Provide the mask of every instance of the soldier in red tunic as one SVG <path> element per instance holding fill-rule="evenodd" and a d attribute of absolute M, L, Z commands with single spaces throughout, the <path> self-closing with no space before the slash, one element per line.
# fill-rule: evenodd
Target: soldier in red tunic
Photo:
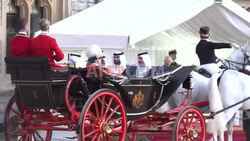
<path fill-rule="evenodd" d="M 30 56 L 30 52 L 31 38 L 27 36 L 29 31 L 28 25 L 26 20 L 22 19 L 20 19 L 18 23 L 18 30 L 17 28 L 18 32 L 17 35 L 12 39 L 10 44 L 11 54 L 13 57 L 22 56 Z"/>
<path fill-rule="evenodd" d="M 48 20 L 42 19 L 40 22 L 39 27 L 40 25 L 41 33 L 37 37 L 32 39 L 31 48 L 31 55 L 36 56 L 42 56 L 47 57 L 50 65 L 52 69 L 61 69 L 65 67 L 56 64 L 55 61 L 60 61 L 64 58 L 64 54 L 63 53 L 59 47 L 55 39 L 49 36 L 49 32 L 48 34 L 50 23 Z"/>

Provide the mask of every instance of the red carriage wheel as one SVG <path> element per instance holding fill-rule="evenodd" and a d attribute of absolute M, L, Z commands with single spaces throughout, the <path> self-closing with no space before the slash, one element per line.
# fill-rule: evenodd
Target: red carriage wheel
<path fill-rule="evenodd" d="M 37 131 L 34 129 L 32 129 L 29 122 L 25 122 L 23 117 L 23 113 L 22 110 L 23 110 L 21 102 L 16 98 L 15 94 L 10 100 L 7 105 L 4 118 L 4 129 L 5 141 L 50 141 L 51 139 L 51 137 L 52 131 L 40 132 L 42 131 Z M 43 133 L 42 135 L 40 134 Z"/>
<path fill-rule="evenodd" d="M 106 89 L 101 89 L 103 90 L 99 90 L 93 94 L 91 96 L 86 103 L 83 108 L 83 110 L 81 114 L 80 123 L 81 128 L 80 129 L 80 141 L 89 141 L 87 140 L 96 141 L 101 141 L 99 140 L 106 141 L 121 141 L 125 140 L 127 124 L 126 119 L 126 114 L 125 109 L 120 97 L 119 98 L 118 94 L 113 91 Z"/>
<path fill-rule="evenodd" d="M 178 115 L 175 122 L 173 130 L 173 140 L 176 141 L 205 141 L 206 135 L 206 126 L 205 121 L 203 115 L 198 108 L 191 106 L 187 106 L 189 107 L 184 108 Z"/>
<path fill-rule="evenodd" d="M 88 94 L 84 93 L 83 82 L 81 76 L 77 75 L 72 75 L 72 76 L 69 80 L 66 87 L 65 96 L 65 102 L 71 114 L 76 115 L 80 115 L 80 113 L 84 104 L 87 100 L 88 96 Z"/>

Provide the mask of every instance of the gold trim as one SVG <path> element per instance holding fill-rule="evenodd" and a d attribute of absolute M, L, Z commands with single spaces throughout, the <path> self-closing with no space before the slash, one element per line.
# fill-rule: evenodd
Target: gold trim
<path fill-rule="evenodd" d="M 134 96 L 132 102 L 133 107 L 136 108 L 140 108 L 143 104 L 144 99 L 144 95 L 141 91 L 140 89 L 139 92 L 139 93 L 135 95 Z"/>

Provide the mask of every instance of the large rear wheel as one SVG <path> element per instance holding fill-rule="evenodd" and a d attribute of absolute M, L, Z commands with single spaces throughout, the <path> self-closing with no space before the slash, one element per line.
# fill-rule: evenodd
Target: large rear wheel
<path fill-rule="evenodd" d="M 187 106 L 189 107 L 184 108 L 178 115 L 175 122 L 173 130 L 173 140 L 176 141 L 205 141 L 206 135 L 206 126 L 205 121 L 203 115 L 198 108 L 191 106 Z"/>
<path fill-rule="evenodd" d="M 44 132 L 36 130 L 32 127 L 31 122 L 27 121 L 25 121 L 23 116 L 24 116 L 23 112 L 24 110 L 22 105 L 19 99 L 18 99 L 15 94 L 10 100 L 8 104 L 5 112 L 4 121 L 4 129 L 5 141 L 50 141 L 51 139 L 52 132 L 51 130 L 45 131 Z"/>
<path fill-rule="evenodd" d="M 113 91 L 106 89 L 101 89 L 103 90 L 99 90 L 92 95 L 88 100 L 84 106 L 81 114 L 80 123 L 80 141 L 121 141 L 125 140 L 127 124 L 126 118 L 126 114 L 125 109 L 120 97 L 119 98 L 118 94 Z"/>
<path fill-rule="evenodd" d="M 83 107 L 88 98 L 88 92 L 87 94 L 84 90 L 84 86 L 82 78 L 78 75 L 72 75 L 67 84 L 65 94 L 65 100 L 66 106 L 67 106 L 69 110 L 72 115 L 80 115 L 81 111 L 82 111 L 82 107 Z"/>

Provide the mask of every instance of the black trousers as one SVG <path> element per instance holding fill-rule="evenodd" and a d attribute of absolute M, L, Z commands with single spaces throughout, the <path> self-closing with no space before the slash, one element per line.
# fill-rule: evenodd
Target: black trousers
<path fill-rule="evenodd" d="M 245 119 L 247 120 L 243 120 L 243 127 L 246 133 L 246 141 L 250 141 L 250 119 Z M 247 117 L 246 113 L 244 110 L 243 117 L 244 118 L 250 118 L 250 117 Z"/>

